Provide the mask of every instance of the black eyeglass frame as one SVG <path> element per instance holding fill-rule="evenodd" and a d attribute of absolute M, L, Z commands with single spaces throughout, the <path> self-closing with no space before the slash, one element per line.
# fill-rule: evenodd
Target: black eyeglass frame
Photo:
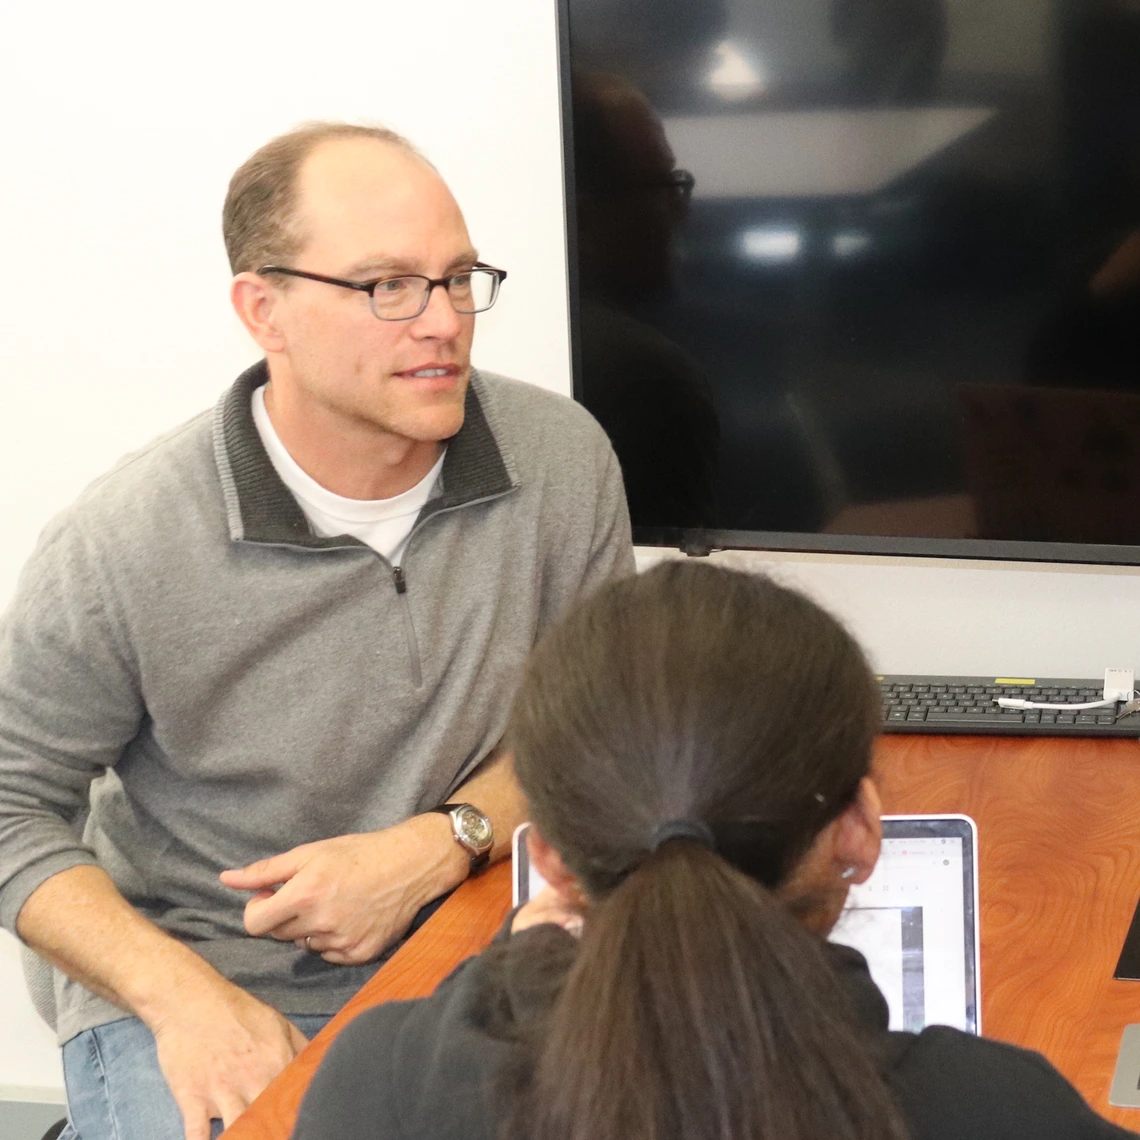
<path fill-rule="evenodd" d="M 367 293 L 369 297 L 371 311 L 376 319 L 395 322 L 416 319 L 425 311 L 435 288 L 442 285 L 456 313 L 464 315 L 471 315 L 491 309 L 497 299 L 500 286 L 507 276 L 507 271 L 477 261 L 468 269 L 437 279 L 417 274 L 398 274 L 365 282 L 356 282 L 276 265 L 266 265 L 257 270 L 258 275 L 274 273 L 330 284 Z M 374 291 L 377 286 L 387 281 L 408 279 L 422 280 L 427 283 L 420 308 L 414 313 L 401 317 L 382 317 L 376 310 Z M 475 270 L 493 273 L 495 280 L 490 303 L 483 308 L 467 310 L 458 308 L 450 295 L 450 283 L 456 278 L 469 274 Z"/>
<path fill-rule="evenodd" d="M 601 189 L 578 188 L 578 196 L 582 198 L 601 198 L 610 195 L 620 195 L 639 194 L 652 191 L 664 191 L 674 198 L 682 205 L 687 205 L 692 197 L 696 182 L 695 176 L 685 168 L 675 168 L 659 178 L 618 182 Z"/>
<path fill-rule="evenodd" d="M 686 203 L 691 199 L 696 182 L 695 176 L 688 170 L 683 168 L 674 168 L 665 177 L 661 183 L 665 188 L 674 193 Z"/>

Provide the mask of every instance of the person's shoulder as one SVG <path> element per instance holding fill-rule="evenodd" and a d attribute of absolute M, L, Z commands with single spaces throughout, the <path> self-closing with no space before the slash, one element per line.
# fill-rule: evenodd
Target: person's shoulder
<path fill-rule="evenodd" d="M 1133 1135 L 1096 1115 L 1072 1085 L 1040 1054 L 1001 1042 L 974 1036 L 949 1027 L 933 1026 L 918 1034 L 890 1033 L 883 1053 L 887 1076 L 911 1126 L 913 1140 L 933 1140 L 968 1135 L 984 1140 L 1009 1140 L 1029 1136 L 1042 1140 L 1087 1140 Z"/>
<path fill-rule="evenodd" d="M 609 449 L 608 438 L 599 424 L 585 408 L 570 397 L 535 384 L 480 370 L 472 370 L 472 384 L 493 432 L 511 448 L 542 453 L 553 447 L 566 450 L 585 447 Z"/>
<path fill-rule="evenodd" d="M 163 433 L 139 448 L 123 456 L 110 468 L 91 482 L 73 503 L 75 508 L 85 510 L 113 504 L 117 499 L 128 498 L 135 499 L 140 492 L 156 492 L 183 483 L 187 476 L 203 467 L 203 461 L 212 461 L 212 447 L 211 412 L 203 411 L 187 421 Z"/>
<path fill-rule="evenodd" d="M 481 400 L 488 397 L 505 410 L 541 418 L 548 417 L 575 416 L 575 409 L 582 410 L 572 398 L 536 383 L 517 379 L 487 370 L 472 368 L 471 379 Z"/>
<path fill-rule="evenodd" d="M 429 1135 L 439 1140 L 491 1140 L 494 1131 L 489 1092 L 508 1045 L 487 1034 L 481 1012 L 491 997 L 484 955 L 464 962 L 429 998 L 385 1003 L 361 1013 L 337 1036 L 306 1093 L 293 1140 L 327 1140 L 350 1135 L 381 1135 L 395 1140 Z"/>
<path fill-rule="evenodd" d="M 129 535 L 151 529 L 182 525 L 181 517 L 187 509 L 200 510 L 202 501 L 217 497 L 211 412 L 205 411 L 124 456 L 95 479 L 48 523 L 41 537 L 41 549 L 68 535 L 85 536 L 88 541 L 116 545 Z"/>
<path fill-rule="evenodd" d="M 399 1108 L 391 1074 L 402 1027 L 413 1002 L 391 1002 L 367 1010 L 357 1016 L 335 1037 L 306 1091 L 300 1107 L 291 1140 L 332 1140 L 337 1137 L 355 1135 L 400 1135 L 391 1125 L 392 1116 Z"/>

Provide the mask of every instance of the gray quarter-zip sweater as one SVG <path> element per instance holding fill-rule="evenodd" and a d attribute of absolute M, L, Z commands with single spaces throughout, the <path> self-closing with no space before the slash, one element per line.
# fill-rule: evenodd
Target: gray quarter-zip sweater
<path fill-rule="evenodd" d="M 246 936 L 241 917 L 248 894 L 222 887 L 218 872 L 329 836 L 382 829 L 443 801 L 495 745 L 504 730 L 518 670 L 539 633 L 567 604 L 612 576 L 634 571 L 620 470 L 602 429 L 574 402 L 527 384 L 473 371 L 462 430 L 450 442 L 435 494 L 417 518 L 400 569 L 352 537 L 317 538 L 269 461 L 251 418 L 251 393 L 268 378 L 262 363 L 243 374 L 214 408 L 119 463 L 46 528 L 0 625 L 0 924 L 13 931 L 22 904 L 47 877 L 78 864 L 99 863 L 133 906 L 253 994 L 286 1013 L 332 1013 L 376 968 L 333 966 L 287 942 Z M 124 1014 L 57 973 L 59 1040 Z"/>

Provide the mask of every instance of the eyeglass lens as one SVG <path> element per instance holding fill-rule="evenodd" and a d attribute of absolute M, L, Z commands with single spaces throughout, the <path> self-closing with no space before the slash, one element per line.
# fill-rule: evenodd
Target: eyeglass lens
<path fill-rule="evenodd" d="M 427 278 L 419 276 L 396 277 L 377 283 L 372 292 L 372 305 L 375 315 L 382 319 L 401 319 L 418 315 L 427 306 L 429 285 Z M 447 291 L 451 302 L 457 312 L 466 314 L 479 312 L 491 307 L 496 299 L 499 282 L 498 274 L 488 270 L 474 269 L 468 272 L 454 275 L 448 279 Z"/>

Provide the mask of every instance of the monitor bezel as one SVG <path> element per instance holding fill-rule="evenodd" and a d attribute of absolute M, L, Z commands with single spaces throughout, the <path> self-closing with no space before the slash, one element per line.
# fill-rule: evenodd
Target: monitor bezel
<path fill-rule="evenodd" d="M 965 560 L 1104 565 L 1140 565 L 1140 546 L 978 539 L 945 539 L 893 536 L 874 536 L 803 532 L 668 528 L 648 526 L 633 526 L 634 545 L 680 550 L 690 555 L 701 556 L 722 550 L 793 552 L 846 555 L 901 556 Z M 575 390 L 575 399 L 581 401 Z"/>
<path fill-rule="evenodd" d="M 722 550 L 764 551 L 844 555 L 894 556 L 964 560 L 1134 566 L 1140 564 L 1140 544 L 1100 544 L 972 538 L 948 538 L 700 528 L 677 528 L 634 524 L 632 531 L 634 545 L 679 550 L 698 557 Z M 564 198 L 565 244 L 567 266 L 569 334 L 573 399 L 589 410 L 583 398 L 580 302 L 577 250 L 576 189 L 574 179 L 574 127 L 572 109 L 569 0 L 557 0 L 556 9 Z"/>

